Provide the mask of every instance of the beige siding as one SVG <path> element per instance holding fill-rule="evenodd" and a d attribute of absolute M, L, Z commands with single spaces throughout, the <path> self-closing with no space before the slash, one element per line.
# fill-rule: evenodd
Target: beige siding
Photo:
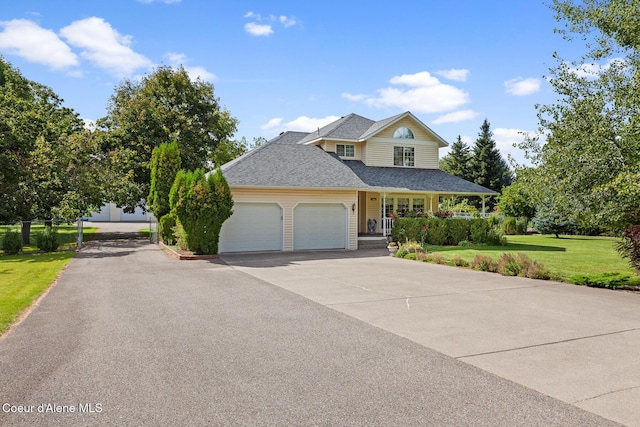
<path fill-rule="evenodd" d="M 430 134 L 417 124 L 416 124 L 411 118 L 407 117 L 387 128 L 374 136 L 381 138 L 393 138 L 393 135 L 396 129 L 400 127 L 406 127 L 410 129 L 413 133 L 416 140 L 430 141 L 434 141 L 437 139 L 432 135 Z"/>
<path fill-rule="evenodd" d="M 322 147 L 325 151 L 335 153 L 337 144 L 354 145 L 354 157 L 340 157 L 346 160 L 362 160 L 362 144 L 360 143 L 351 142 L 329 141 L 323 141 Z"/>
<path fill-rule="evenodd" d="M 284 251 L 293 251 L 293 211 L 296 205 L 300 203 L 343 203 L 347 208 L 349 217 L 348 226 L 348 248 L 352 250 L 357 249 L 357 224 L 358 212 L 352 212 L 352 205 L 357 203 L 357 191 L 353 190 L 303 190 L 273 189 L 253 188 L 255 189 L 235 188 L 231 188 L 234 201 L 243 202 L 277 202 L 282 206 L 284 214 L 283 222 L 284 234 Z"/>
<path fill-rule="evenodd" d="M 380 194 L 372 192 L 366 192 L 366 219 L 375 219 L 377 223 L 376 228 L 376 232 L 382 232 L 381 215 L 381 208 L 382 198 Z"/>
<path fill-rule="evenodd" d="M 379 166 L 388 167 L 393 166 L 393 146 L 415 147 L 415 168 L 438 169 L 438 148 L 436 142 L 414 142 L 408 139 L 387 139 L 381 140 L 377 138 L 373 138 L 366 142 L 367 157 L 364 161 L 368 166 Z"/>

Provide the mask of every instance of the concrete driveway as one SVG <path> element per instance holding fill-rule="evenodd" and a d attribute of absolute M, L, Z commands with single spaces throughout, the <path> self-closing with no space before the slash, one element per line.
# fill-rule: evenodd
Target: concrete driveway
<path fill-rule="evenodd" d="M 582 287 L 553 282 L 504 277 L 499 275 L 392 258 L 383 250 L 368 251 L 225 255 L 224 261 L 236 269 L 305 297 L 316 302 L 512 381 L 609 419 L 631 426 L 640 426 L 640 294 Z"/>

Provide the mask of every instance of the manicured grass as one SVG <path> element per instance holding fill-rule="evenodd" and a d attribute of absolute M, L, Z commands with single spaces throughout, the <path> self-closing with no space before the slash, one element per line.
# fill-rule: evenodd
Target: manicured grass
<path fill-rule="evenodd" d="M 75 255 L 76 235 L 77 230 L 75 225 L 58 225 L 58 233 L 61 244 L 57 252 L 47 253 L 40 253 L 35 244 L 35 237 L 37 232 L 43 230 L 44 224 L 34 224 L 31 228 L 31 244 L 24 246 L 21 254 L 13 256 L 0 255 L 0 335 L 8 328 L 18 315 L 45 291 L 54 281 L 68 262 Z M 84 227 L 83 232 L 83 240 L 86 241 L 91 239 L 97 228 L 93 227 Z M 0 237 L 8 227 L 0 225 Z"/>
<path fill-rule="evenodd" d="M 526 254 L 533 260 L 540 262 L 555 275 L 564 280 L 574 274 L 587 274 L 618 273 L 634 275 L 635 273 L 626 260 L 620 257 L 615 248 L 616 239 L 605 237 L 575 236 L 563 236 L 559 239 L 551 235 L 529 235 L 525 236 L 507 236 L 508 246 L 491 246 L 445 247 L 428 246 L 427 251 L 442 254 L 448 259 L 454 256 L 458 256 L 470 262 L 477 254 L 488 255 L 496 259 L 503 253 L 511 253 L 515 254 L 522 252 Z"/>
<path fill-rule="evenodd" d="M 64 267 L 76 253 L 72 251 L 61 251 L 63 252 L 43 253 L 0 257 L 0 335 L 7 329 L 18 315 L 49 287 L 60 273 Z"/>

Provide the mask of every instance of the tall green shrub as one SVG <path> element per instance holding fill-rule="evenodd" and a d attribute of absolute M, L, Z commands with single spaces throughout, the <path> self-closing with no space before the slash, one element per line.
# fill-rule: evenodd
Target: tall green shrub
<path fill-rule="evenodd" d="M 437 218 L 428 218 L 427 221 L 427 229 L 428 243 L 434 245 L 441 246 L 447 244 L 448 237 L 447 234 L 448 228 L 446 222 L 449 220 Z"/>
<path fill-rule="evenodd" d="M 9 255 L 16 255 L 21 251 L 23 246 L 21 233 L 13 229 L 8 229 L 5 233 L 2 239 L 1 243 L 1 247 L 4 252 Z"/>
<path fill-rule="evenodd" d="M 462 241 L 466 241 L 470 239 L 470 221 L 465 219 L 457 218 L 452 218 L 454 219 L 447 220 L 446 223 L 448 227 L 448 244 L 452 245 L 456 245 Z"/>
<path fill-rule="evenodd" d="M 163 242 L 169 245 L 174 245 L 176 242 L 175 228 L 176 226 L 176 215 L 172 212 L 161 217 L 159 221 L 159 227 L 160 237 Z"/>
<path fill-rule="evenodd" d="M 471 240 L 473 243 L 480 244 L 486 243 L 490 228 L 489 224 L 486 220 L 482 219 L 473 219 L 471 221 L 470 228 Z"/>
<path fill-rule="evenodd" d="M 177 141 L 169 143 L 162 143 L 158 147 L 154 148 L 151 159 L 151 175 L 150 190 L 147 201 L 150 209 L 157 218 L 161 218 L 170 212 L 170 208 L 169 195 L 176 176 L 180 168 L 181 161 L 179 147 Z"/>
<path fill-rule="evenodd" d="M 503 233 L 507 235 L 514 235 L 517 233 L 516 226 L 516 218 L 511 216 L 507 216 L 502 224 Z"/>
<path fill-rule="evenodd" d="M 422 218 L 399 218 L 394 221 L 394 225 L 391 231 L 393 241 L 403 243 L 407 241 L 414 241 L 418 242 L 422 240 L 421 235 L 422 227 L 427 225 L 426 220 Z"/>
<path fill-rule="evenodd" d="M 233 201 L 229 187 L 222 173 L 219 169 L 207 177 L 203 169 L 198 169 L 192 172 L 179 171 L 170 193 L 170 200 L 171 206 L 184 230 L 184 236 L 188 249 L 197 254 L 216 254 L 218 250 L 219 235 L 223 223 L 232 213 Z"/>
<path fill-rule="evenodd" d="M 57 231 L 54 227 L 46 226 L 43 231 L 38 232 L 36 235 L 36 246 L 41 250 L 47 252 L 51 252 L 56 251 L 59 246 L 59 240 Z"/>

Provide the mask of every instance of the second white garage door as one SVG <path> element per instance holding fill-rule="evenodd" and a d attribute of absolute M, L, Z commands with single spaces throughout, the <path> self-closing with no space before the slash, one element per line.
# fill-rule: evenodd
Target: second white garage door
<path fill-rule="evenodd" d="M 250 203 L 236 202 L 233 208 L 234 214 L 224 222 L 221 230 L 219 244 L 219 252 L 235 252 L 283 250 L 282 213 L 281 207 L 275 203 Z"/>
<path fill-rule="evenodd" d="M 294 210 L 293 245 L 293 250 L 324 249 L 347 249 L 347 208 L 341 203 L 332 204 L 304 203 L 296 206 Z"/>

